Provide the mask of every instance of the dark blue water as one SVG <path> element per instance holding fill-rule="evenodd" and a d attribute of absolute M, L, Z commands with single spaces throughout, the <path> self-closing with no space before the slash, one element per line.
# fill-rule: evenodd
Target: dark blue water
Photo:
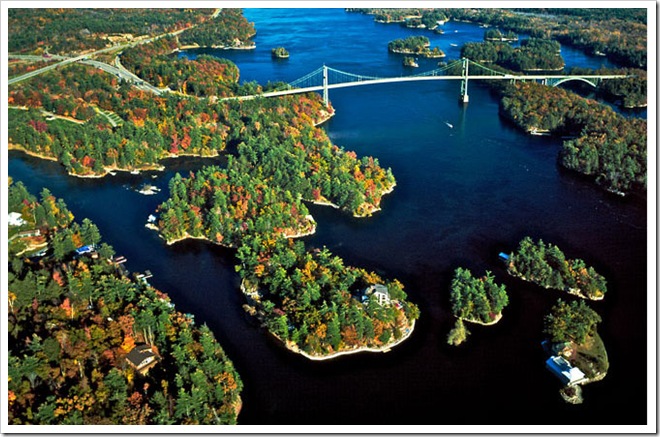
<path fill-rule="evenodd" d="M 167 161 L 167 171 L 87 180 L 67 177 L 60 165 L 10 152 L 9 175 L 24 182 L 35 192 L 45 185 L 67 202 L 77 218 L 90 217 L 134 272 L 149 268 L 154 274 L 152 284 L 171 295 L 179 310 L 195 314 L 197 322 L 209 325 L 234 361 L 244 381 L 244 407 L 238 422 L 246 424 L 613 424 L 646 423 L 646 353 L 647 231 L 645 198 L 621 198 L 605 193 L 588 181 L 560 169 L 555 160 L 561 143 L 553 139 L 526 136 L 498 117 L 498 101 L 484 86 L 471 85 L 469 106 L 458 106 L 459 83 L 422 82 L 331 90 L 330 97 L 338 113 L 325 127 L 335 143 L 360 154 L 377 156 L 384 167 L 391 167 L 399 185 L 383 201 L 383 210 L 371 218 L 358 220 L 329 208 L 309 206 L 319 225 L 315 235 L 306 239 L 308 247 L 325 245 L 351 263 L 401 280 L 423 314 L 412 337 L 389 353 L 350 356 L 327 362 L 311 362 L 287 351 L 243 314 L 233 251 L 194 241 L 168 246 L 144 226 L 147 217 L 166 196 L 166 181 L 176 172 L 185 173 L 213 160 L 185 159 Z M 603 318 L 599 331 L 609 352 L 611 366 L 607 379 L 584 388 L 585 404 L 570 407 L 558 397 L 559 382 L 545 369 L 541 346 L 543 317 L 560 295 L 508 277 L 496 260 L 499 250 L 512 250 L 525 234 L 557 244 L 571 257 L 581 257 L 607 277 L 609 288 L 605 301 L 590 304 Z M 256 51 L 221 53 L 237 63 L 245 80 L 293 80 L 323 64 L 365 74 L 403 74 L 399 58 L 386 53 L 388 40 L 422 32 L 372 22 L 372 17 L 331 10 L 247 10 L 246 15 L 258 28 Z M 444 342 L 454 322 L 449 312 L 448 287 L 454 268 L 465 266 L 480 274 L 489 268 L 508 288 L 511 302 L 499 324 L 491 327 L 468 327 L 473 332 L 466 344 L 455 349 Z M 481 40 L 484 29 L 465 23 L 447 23 L 445 35 L 424 34 L 452 57 L 451 41 Z M 143 196 L 130 189 L 147 180 L 165 189 L 156 196 Z M 288 61 L 274 62 L 270 57 L 270 48 L 283 45 L 292 53 Z"/>

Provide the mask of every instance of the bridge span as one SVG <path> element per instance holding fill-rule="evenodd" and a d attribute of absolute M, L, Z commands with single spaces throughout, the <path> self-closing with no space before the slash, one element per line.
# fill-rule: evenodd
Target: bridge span
<path fill-rule="evenodd" d="M 324 102 L 328 104 L 328 90 L 334 89 L 357 86 L 407 82 L 441 80 L 461 80 L 461 101 L 466 104 L 469 100 L 468 91 L 468 80 L 475 80 L 536 81 L 551 86 L 556 86 L 569 81 L 580 81 L 585 82 L 594 87 L 598 86 L 602 80 L 627 78 L 632 76 L 622 75 L 555 75 L 539 74 L 525 75 L 505 73 L 491 69 L 473 61 L 464 58 L 453 62 L 441 68 L 415 75 L 396 77 L 379 77 L 359 75 L 338 70 L 324 65 L 318 69 L 288 84 L 289 89 L 267 92 L 254 95 L 224 98 L 241 100 L 262 97 L 272 97 L 318 91 L 322 91 Z M 469 74 L 469 65 L 475 65 L 481 69 L 481 74 Z M 461 66 L 461 75 L 451 74 L 445 74 Z"/>

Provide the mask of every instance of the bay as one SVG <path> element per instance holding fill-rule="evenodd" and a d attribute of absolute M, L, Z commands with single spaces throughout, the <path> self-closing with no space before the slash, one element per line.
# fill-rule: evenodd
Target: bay
<path fill-rule="evenodd" d="M 324 125 L 333 142 L 360 155 L 376 156 L 383 167 L 391 167 L 399 185 L 383 200 L 382 210 L 369 219 L 355 219 L 330 208 L 309 206 L 318 223 L 317 233 L 305 239 L 308 247 L 326 246 L 350 263 L 402 280 L 412 301 L 419 304 L 422 315 L 411 338 L 388 353 L 355 355 L 324 362 L 311 362 L 284 349 L 242 311 L 234 251 L 193 240 L 169 246 L 144 226 L 146 218 L 167 195 L 167 182 L 176 171 L 185 174 L 209 163 L 223 164 L 223 159 L 208 160 L 188 158 L 166 161 L 166 171 L 92 179 L 69 178 L 58 164 L 10 152 L 8 173 L 37 193 L 43 186 L 65 199 L 78 219 L 88 217 L 97 223 L 105 239 L 127 258 L 130 271 L 152 270 L 151 284 L 170 295 L 179 310 L 194 314 L 197 323 L 207 323 L 233 360 L 245 384 L 240 424 L 639 424 L 646 421 L 647 206 L 645 198 L 614 196 L 556 165 L 561 140 L 527 136 L 498 116 L 498 101 L 485 86 L 470 82 L 470 104 L 458 105 L 459 83 L 442 81 L 350 88 L 329 92 L 336 116 Z M 454 60 L 463 42 L 482 40 L 484 29 L 474 24 L 448 22 L 442 35 L 372 22 L 372 17 L 331 9 L 246 9 L 245 16 L 257 26 L 256 51 L 197 50 L 186 57 L 206 52 L 236 61 L 243 80 L 271 81 L 296 79 L 324 64 L 354 73 L 381 76 L 412 74 L 401 66 L 401 57 L 387 53 L 387 41 L 415 34 L 425 34 Z M 584 388 L 585 404 L 567 406 L 558 395 L 559 383 L 544 367 L 545 356 L 541 348 L 543 317 L 561 295 L 508 277 L 496 258 L 499 251 L 512 251 L 525 234 L 556 244 L 570 257 L 582 258 L 607 277 L 609 290 L 604 301 L 590 304 L 604 319 L 599 329 L 610 356 L 610 372 L 604 380 Z M 467 266 L 479 275 L 490 269 L 507 286 L 511 302 L 501 322 L 491 327 L 472 327 L 467 343 L 457 348 L 446 345 L 446 336 L 453 324 L 447 293 L 454 268 Z M 589 66 L 602 61 L 573 51 L 570 65 Z M 288 60 L 272 61 L 269 49 L 283 45 L 292 54 Z M 153 196 L 143 196 L 134 189 L 146 181 L 164 190 Z M 420 71 L 434 68 L 436 61 L 420 59 Z"/>

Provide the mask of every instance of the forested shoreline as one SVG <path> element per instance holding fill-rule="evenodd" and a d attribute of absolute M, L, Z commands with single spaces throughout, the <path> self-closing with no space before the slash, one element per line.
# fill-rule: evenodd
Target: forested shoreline
<path fill-rule="evenodd" d="M 104 243 L 96 226 L 87 219 L 77 223 L 63 201 L 44 189 L 39 198 L 29 193 L 20 181 L 9 185 L 9 210 L 20 215 L 24 224 L 10 230 L 15 236 L 9 250 L 9 302 L 8 325 L 9 421 L 13 424 L 235 424 L 241 405 L 242 383 L 240 377 L 207 326 L 196 327 L 192 316 L 176 311 L 168 296 L 127 272 L 117 261 L 113 248 Z M 153 360 L 149 367 L 141 368 L 140 359 L 134 360 L 135 350 L 148 351 L 147 357 Z M 26 246 L 40 249 L 40 253 L 20 256 L 17 251 Z"/>

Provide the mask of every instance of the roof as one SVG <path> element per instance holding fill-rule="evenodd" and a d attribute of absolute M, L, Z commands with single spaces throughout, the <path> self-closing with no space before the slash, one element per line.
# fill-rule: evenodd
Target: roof
<path fill-rule="evenodd" d="M 75 250 L 77 254 L 81 255 L 83 254 L 92 252 L 94 249 L 94 245 L 87 245 L 79 247 Z"/>
<path fill-rule="evenodd" d="M 134 347 L 129 353 L 126 358 L 132 364 L 137 367 L 146 359 L 150 357 L 155 357 L 155 354 L 150 346 L 146 344 L 141 344 Z"/>
<path fill-rule="evenodd" d="M 386 295 L 389 296 L 389 292 L 386 286 L 382 284 L 374 284 L 376 285 L 372 285 L 365 290 L 365 294 L 372 293 L 376 294 L 381 293 Z"/>
<path fill-rule="evenodd" d="M 22 219 L 22 215 L 20 213 L 16 212 L 12 212 L 8 214 L 8 219 L 9 225 L 15 226 L 19 226 L 25 223 L 27 223 Z"/>
<path fill-rule="evenodd" d="M 564 383 L 570 385 L 584 379 L 585 377 L 584 373 L 576 367 L 573 367 L 565 358 L 558 356 L 551 356 L 546 362 L 546 367 Z"/>

